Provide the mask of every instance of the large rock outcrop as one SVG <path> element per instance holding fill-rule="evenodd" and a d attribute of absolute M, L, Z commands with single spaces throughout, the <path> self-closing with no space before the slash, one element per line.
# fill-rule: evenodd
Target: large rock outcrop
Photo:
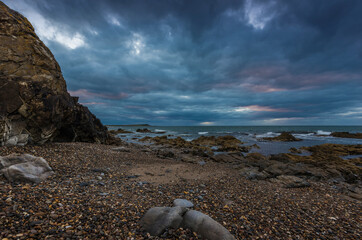
<path fill-rule="evenodd" d="M 63 77 L 59 66 L 52 53 L 36 35 L 32 25 L 27 19 L 17 12 L 8 8 L 5 4 L 0 1 L 0 146 L 6 144 L 10 145 L 31 143 L 40 144 L 50 141 L 65 141 L 106 142 L 108 138 L 107 130 L 95 116 L 85 107 L 79 104 L 77 97 L 71 97 L 67 91 L 66 83 Z"/>

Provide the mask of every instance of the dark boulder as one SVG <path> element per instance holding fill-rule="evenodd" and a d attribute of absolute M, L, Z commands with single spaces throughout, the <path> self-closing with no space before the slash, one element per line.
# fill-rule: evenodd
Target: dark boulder
<path fill-rule="evenodd" d="M 263 138 L 263 140 L 270 141 L 277 141 L 286 142 L 301 141 L 301 139 L 295 138 L 291 133 L 287 132 L 285 132 L 281 133 L 279 136 L 273 137 L 267 137 Z"/>
<path fill-rule="evenodd" d="M 351 138 L 362 139 L 362 133 L 357 133 L 341 132 L 335 132 L 331 133 L 331 136 L 335 137 L 344 138 Z"/>
<path fill-rule="evenodd" d="M 85 107 L 78 103 L 78 98 L 69 95 L 60 67 L 51 52 L 38 37 L 35 33 L 32 25 L 27 19 L 17 12 L 10 9 L 0 1 L 0 145 L 8 144 L 17 145 L 21 138 L 23 144 L 30 142 L 37 144 L 42 144 L 48 141 L 77 141 L 107 143 L 109 137 L 106 127 Z"/>

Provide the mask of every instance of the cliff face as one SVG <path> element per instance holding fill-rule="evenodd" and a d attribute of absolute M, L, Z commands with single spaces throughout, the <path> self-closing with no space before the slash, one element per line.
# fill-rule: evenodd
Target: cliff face
<path fill-rule="evenodd" d="M 66 83 L 62 75 L 61 70 L 52 53 L 36 35 L 32 26 L 28 20 L 20 14 L 10 9 L 0 1 L 0 145 L 9 144 L 24 144 L 28 142 L 40 144 L 50 141 L 65 141 L 106 142 L 108 137 L 107 130 L 101 123 L 88 109 L 77 102 L 78 98 L 70 96 L 67 90 Z"/>

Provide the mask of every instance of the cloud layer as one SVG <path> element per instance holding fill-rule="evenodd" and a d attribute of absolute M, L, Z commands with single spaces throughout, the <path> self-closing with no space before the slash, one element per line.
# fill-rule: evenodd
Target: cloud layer
<path fill-rule="evenodd" d="M 80 97 L 80 102 L 86 105 L 106 124 L 148 123 L 162 125 L 209 125 L 322 124 L 361 124 L 362 116 L 362 34 L 360 30 L 361 22 L 362 2 L 357 0 L 346 1 L 342 0 L 315 1 L 265 0 L 212 0 L 208 1 L 166 0 L 152 1 L 130 0 L 121 1 L 101 0 L 49 0 L 5 0 L 4 2 L 27 17 L 34 26 L 38 35 L 50 48 L 61 66 L 71 94 Z"/>

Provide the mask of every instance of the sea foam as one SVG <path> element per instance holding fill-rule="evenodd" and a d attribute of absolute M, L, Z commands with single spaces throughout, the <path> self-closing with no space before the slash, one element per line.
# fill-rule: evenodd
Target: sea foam
<path fill-rule="evenodd" d="M 318 130 L 316 134 L 319 135 L 323 135 L 327 136 L 331 134 L 331 132 L 324 131 L 322 130 Z"/>

